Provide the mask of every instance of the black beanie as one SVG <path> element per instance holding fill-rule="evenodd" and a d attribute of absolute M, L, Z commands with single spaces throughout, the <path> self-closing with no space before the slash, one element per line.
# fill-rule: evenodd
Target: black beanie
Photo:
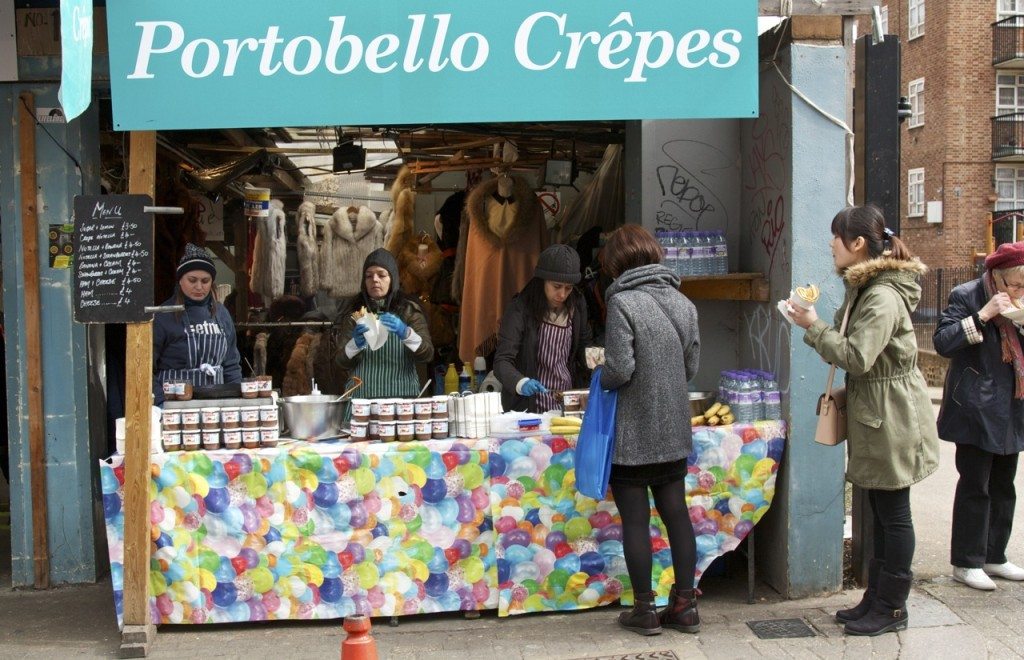
<path fill-rule="evenodd" d="M 396 259 L 389 251 L 383 248 L 378 248 L 369 254 L 364 261 L 362 272 L 361 293 L 365 302 L 369 304 L 370 298 L 366 289 L 365 276 L 366 270 L 372 266 L 381 267 L 388 271 L 391 280 L 388 292 L 383 301 L 382 309 L 386 311 L 390 310 L 393 302 L 398 295 L 400 284 L 399 272 Z"/>
<path fill-rule="evenodd" d="M 540 254 L 535 271 L 534 276 L 543 280 L 572 284 L 577 284 L 581 279 L 580 261 L 577 252 L 568 245 L 556 244 L 548 247 Z"/>
<path fill-rule="evenodd" d="M 216 280 L 216 268 L 212 260 L 204 248 L 195 245 L 191 243 L 186 243 L 185 252 L 179 263 L 176 272 L 176 279 L 179 280 L 188 272 L 199 270 L 205 271 L 210 274 L 213 279 Z"/>

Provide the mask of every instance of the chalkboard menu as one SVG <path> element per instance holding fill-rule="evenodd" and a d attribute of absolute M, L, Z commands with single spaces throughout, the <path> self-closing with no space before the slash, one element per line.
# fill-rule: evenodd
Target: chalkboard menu
<path fill-rule="evenodd" d="M 153 304 L 152 216 L 143 209 L 153 203 L 148 195 L 75 196 L 74 269 L 74 319 L 81 323 L 129 323 L 150 320 L 143 308 Z"/>

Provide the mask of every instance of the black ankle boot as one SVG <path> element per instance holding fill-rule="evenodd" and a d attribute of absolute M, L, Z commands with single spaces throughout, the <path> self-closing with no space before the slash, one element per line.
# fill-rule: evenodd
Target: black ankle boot
<path fill-rule="evenodd" d="M 868 568 L 867 586 L 860 603 L 852 608 L 837 611 L 834 618 L 841 623 L 846 623 L 858 620 L 868 613 L 870 607 L 876 596 L 879 573 L 884 568 L 884 561 L 877 559 L 870 559 Z"/>
<path fill-rule="evenodd" d="M 662 628 L 659 622 L 658 614 L 654 603 L 655 595 L 652 591 L 644 593 L 634 593 L 634 605 L 632 611 L 619 613 L 618 623 L 624 628 L 642 635 L 656 635 L 662 633 Z"/>
<path fill-rule="evenodd" d="M 906 601 L 911 588 L 912 576 L 898 577 L 882 569 L 879 576 L 877 595 L 867 614 L 858 620 L 847 623 L 844 630 L 847 634 L 854 635 L 872 636 L 907 629 L 909 618 L 906 608 Z"/>
<path fill-rule="evenodd" d="M 661 626 L 688 633 L 697 633 L 700 629 L 700 621 L 697 606 L 697 596 L 699 591 L 695 589 L 680 589 L 674 585 L 670 593 L 669 606 L 660 612 L 659 619 Z"/>

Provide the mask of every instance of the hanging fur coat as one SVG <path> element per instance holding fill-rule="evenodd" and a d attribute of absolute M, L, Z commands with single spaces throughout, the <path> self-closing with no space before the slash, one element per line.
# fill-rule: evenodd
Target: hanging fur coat
<path fill-rule="evenodd" d="M 471 362 L 476 356 L 487 355 L 494 350 L 500 321 L 506 305 L 532 277 L 539 253 L 548 245 L 549 240 L 542 208 L 528 184 L 520 177 L 513 177 L 513 191 L 511 197 L 503 198 L 497 194 L 498 179 L 491 179 L 480 184 L 469 193 L 466 203 L 467 222 L 462 222 L 452 294 L 461 304 L 459 343 L 459 359 Z"/>
<path fill-rule="evenodd" d="M 336 297 L 349 297 L 359 293 L 363 277 L 362 266 L 365 259 L 372 251 L 383 246 L 383 229 L 372 210 L 365 206 L 340 209 L 333 214 L 326 231 L 325 240 L 331 242 L 329 253 L 324 255 L 328 260 L 325 270 L 326 278 L 320 285 Z"/>
<path fill-rule="evenodd" d="M 440 275 L 443 262 L 443 256 L 439 247 L 432 237 L 424 233 L 408 240 L 397 255 L 397 259 L 402 287 L 405 292 L 418 298 L 427 316 L 431 338 L 435 346 L 454 344 L 455 336 L 451 315 L 440 308 L 433 299 L 436 282 Z"/>
<path fill-rule="evenodd" d="M 314 376 L 314 363 L 322 335 L 318 332 L 308 332 L 302 334 L 296 341 L 288 361 L 281 387 L 283 397 L 311 394 L 312 380 Z"/>
<path fill-rule="evenodd" d="M 269 215 L 264 218 L 256 218 L 257 234 L 254 247 L 253 263 L 250 278 L 250 290 L 264 296 L 266 304 L 284 294 L 286 249 L 287 243 L 286 220 L 282 201 L 271 199 Z"/>
<path fill-rule="evenodd" d="M 391 189 L 392 205 L 393 212 L 390 217 L 386 231 L 385 248 L 394 255 L 398 255 L 407 242 L 413 239 L 415 222 L 415 200 L 416 196 L 413 188 L 415 176 L 409 171 L 408 167 L 402 166 Z"/>
<path fill-rule="evenodd" d="M 315 206 L 312 202 L 304 202 L 299 206 L 296 218 L 298 227 L 297 250 L 300 278 L 300 292 L 303 297 L 309 297 L 314 295 L 318 289 L 320 280 L 318 250 L 316 237 Z"/>

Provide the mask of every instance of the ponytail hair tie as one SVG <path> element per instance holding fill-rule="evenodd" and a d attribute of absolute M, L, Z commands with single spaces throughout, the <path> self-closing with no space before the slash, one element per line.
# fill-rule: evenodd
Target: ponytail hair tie
<path fill-rule="evenodd" d="M 890 228 L 886 227 L 885 226 L 884 231 L 885 235 L 889 238 L 891 238 L 895 236 L 896 235 Z"/>

